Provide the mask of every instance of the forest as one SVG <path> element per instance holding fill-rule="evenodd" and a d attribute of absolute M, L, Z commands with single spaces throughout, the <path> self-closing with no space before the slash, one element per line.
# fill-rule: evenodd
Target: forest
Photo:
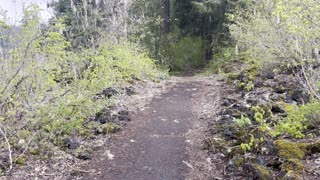
<path fill-rule="evenodd" d="M 53 0 L 46 5 L 53 10 L 52 16 L 46 23 L 41 16 L 42 9 L 36 2 L 23 7 L 23 14 L 18 24 L 11 24 L 5 11 L 0 11 L 0 177 L 16 179 L 106 179 L 214 179 L 281 179 L 285 180 L 320 179 L 320 0 L 104 0 Z M 148 124 L 158 124 L 152 118 L 160 118 L 159 131 L 172 130 L 171 136 L 181 125 L 184 141 L 189 141 L 185 129 L 190 129 L 203 138 L 193 141 L 191 137 L 191 146 L 199 151 L 205 163 L 194 175 L 188 175 L 189 170 L 179 171 L 178 176 L 160 176 L 168 171 L 158 163 L 154 168 L 159 168 L 160 174 L 135 176 L 136 171 L 127 170 L 128 176 L 108 175 L 97 175 L 89 166 L 109 166 L 108 161 L 99 160 L 102 155 L 111 161 L 113 157 L 110 148 L 102 153 L 97 147 L 112 148 L 112 143 L 122 145 L 117 136 L 128 137 L 127 132 L 133 131 L 134 137 L 140 138 L 139 131 L 148 134 L 153 125 L 146 125 L 146 131 L 138 126 L 144 118 Z M 187 159 L 177 159 L 181 164 L 181 169 L 196 169 L 196 162 L 189 164 L 193 157 L 192 152 Z M 173 125 L 160 126 L 169 119 L 162 116 L 172 114 Z M 170 153 L 175 154 L 171 148 L 180 144 L 162 146 Z M 162 99 L 178 98 L 161 106 Z M 154 103 L 160 103 L 158 108 L 147 110 Z M 200 123 L 204 128 L 197 129 L 193 121 Z M 149 102 L 138 108 L 144 97 Z M 166 158 L 155 150 L 152 155 Z M 182 145 L 181 149 L 188 149 L 189 145 Z M 168 109 L 161 113 L 166 104 Z M 140 140 L 128 139 L 133 143 Z M 146 155 L 150 149 L 146 148 Z"/>

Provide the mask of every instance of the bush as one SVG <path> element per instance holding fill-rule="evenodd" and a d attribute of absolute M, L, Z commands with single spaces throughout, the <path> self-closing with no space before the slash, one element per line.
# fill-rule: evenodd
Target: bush
<path fill-rule="evenodd" d="M 314 102 L 310 103 L 300 106 L 294 105 L 287 105 L 285 109 L 289 115 L 285 118 L 281 120 L 280 119 L 278 123 L 275 127 L 275 135 L 286 134 L 290 135 L 296 138 L 301 138 L 305 136 L 304 131 L 306 129 L 310 126 L 317 126 L 317 125 L 320 121 L 320 104 L 319 100 Z"/>
<path fill-rule="evenodd" d="M 236 119 L 235 122 L 239 127 L 245 127 L 249 125 L 251 125 L 251 121 L 250 118 L 246 117 L 242 115 L 241 114 L 241 118 L 240 119 Z"/>
<path fill-rule="evenodd" d="M 161 77 L 165 77 L 166 73 L 158 70 L 153 60 L 148 57 L 146 52 L 134 44 L 126 42 L 116 44 L 106 43 L 98 49 L 84 49 L 78 52 L 70 52 L 70 43 L 66 40 L 61 32 L 65 27 L 62 19 L 57 20 L 47 27 L 43 28 L 39 22 L 38 9 L 32 6 L 26 10 L 24 21 L 20 30 L 16 30 L 14 26 L 0 24 L 0 42 L 4 42 L 8 45 L 0 58 L 0 68 L 5 71 L 0 71 L 0 125 L 2 136 L 6 136 L 7 141 L 0 139 L 2 148 L 11 148 L 10 152 L 15 156 L 24 150 L 18 147 L 18 142 L 31 142 L 30 147 L 39 146 L 37 139 L 46 142 L 46 144 L 55 143 L 62 137 L 80 133 L 87 127 L 84 123 L 88 117 L 113 104 L 113 99 L 95 98 L 96 94 L 111 86 L 123 86 L 130 80 L 144 79 L 157 80 Z"/>
<path fill-rule="evenodd" d="M 235 51 L 235 48 L 231 47 L 226 47 L 228 48 L 224 48 L 213 50 L 215 53 L 212 58 L 208 65 L 207 65 L 206 69 L 208 72 L 219 73 L 228 73 L 232 71 L 233 71 L 233 64 L 236 60 L 238 58 Z"/>
<path fill-rule="evenodd" d="M 185 37 L 175 42 L 177 43 L 171 43 L 168 50 L 170 55 L 172 69 L 177 71 L 190 70 L 188 69 L 203 67 L 205 64 L 205 58 L 203 52 L 204 52 L 203 47 L 203 42 L 200 37 Z"/>

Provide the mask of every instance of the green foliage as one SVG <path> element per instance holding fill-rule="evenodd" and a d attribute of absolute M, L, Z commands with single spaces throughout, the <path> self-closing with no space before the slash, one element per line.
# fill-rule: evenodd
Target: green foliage
<path fill-rule="evenodd" d="M 238 87 L 241 89 L 243 89 L 247 91 L 251 91 L 254 87 L 254 85 L 252 81 L 248 81 L 250 82 L 239 82 Z"/>
<path fill-rule="evenodd" d="M 50 2 L 50 6 L 53 7 L 55 16 L 57 18 L 61 18 L 65 19 L 66 28 L 63 30 L 65 39 L 66 37 L 69 42 L 74 49 L 79 50 L 83 47 L 88 48 L 96 48 L 108 38 L 108 40 L 112 40 L 114 41 L 127 36 L 126 19 L 123 18 L 127 12 L 126 6 L 125 2 L 113 1 L 103 2 L 96 0 L 80 0 L 78 1 L 60 0 Z"/>
<path fill-rule="evenodd" d="M 265 112 L 261 107 L 257 106 L 253 106 L 251 109 L 255 112 L 254 116 L 255 120 L 256 121 L 261 124 L 264 122 L 264 118 Z"/>
<path fill-rule="evenodd" d="M 136 21 L 130 19 L 129 26 L 138 24 L 138 28 L 134 28 L 133 35 L 129 38 L 138 39 L 142 45 L 148 49 L 152 57 L 158 60 L 158 63 L 167 65 L 174 71 L 182 71 L 194 68 L 204 67 L 209 61 L 212 55 L 212 48 L 217 47 L 221 44 L 230 44 L 226 41 L 229 40 L 228 31 L 224 23 L 226 19 L 225 14 L 229 2 L 225 0 L 220 1 L 210 0 L 200 0 L 196 1 L 190 0 L 170 0 L 170 13 L 168 14 L 168 9 L 164 0 L 136 0 L 130 8 L 129 14 L 134 16 Z M 168 25 L 169 22 L 170 29 L 165 29 Z M 170 18 L 168 23 L 168 17 Z"/>
<path fill-rule="evenodd" d="M 229 27 L 231 35 L 235 41 L 240 53 L 245 53 L 257 64 L 267 65 L 271 63 L 281 64 L 287 68 L 301 66 L 304 70 L 305 79 L 309 82 L 308 88 L 313 91 L 318 89 L 317 85 L 319 78 L 315 75 L 313 75 L 315 71 L 312 65 L 317 57 L 318 52 L 314 54 L 313 51 L 318 51 L 316 47 L 319 47 L 319 41 L 315 40 L 320 38 L 319 25 L 316 23 L 319 16 L 320 7 L 318 2 L 311 0 L 304 1 L 294 0 L 275 1 L 269 0 L 243 0 L 232 3 L 234 8 L 228 13 Z"/>
<path fill-rule="evenodd" d="M 290 159 L 289 158 L 286 162 L 281 165 L 281 170 L 287 172 L 292 171 L 292 170 L 296 172 L 302 173 L 304 168 L 304 166 L 302 162 L 298 159 L 294 158 Z"/>
<path fill-rule="evenodd" d="M 185 37 L 175 42 L 177 43 L 171 43 L 169 47 L 169 52 L 172 62 L 170 63 L 172 67 L 173 70 L 181 71 L 183 70 L 187 70 L 193 68 L 198 68 L 204 66 L 205 62 L 203 47 L 202 48 L 203 43 L 201 39 L 202 38 Z"/>
<path fill-rule="evenodd" d="M 258 164 L 254 164 L 253 166 L 256 172 L 259 173 L 259 179 L 264 180 L 272 179 L 272 175 L 268 168 L 264 166 Z"/>
<path fill-rule="evenodd" d="M 250 151 L 254 145 L 255 141 L 255 139 L 253 135 L 251 135 L 250 140 L 248 143 L 241 143 L 241 145 L 240 145 L 242 150 L 245 152 Z"/>
<path fill-rule="evenodd" d="M 24 156 L 20 156 L 22 157 L 18 157 L 15 161 L 15 163 L 19 165 L 24 166 L 26 165 L 26 157 Z"/>
<path fill-rule="evenodd" d="M 248 63 L 245 68 L 243 68 L 241 72 L 238 76 L 238 81 L 235 82 L 238 84 L 236 84 L 238 88 L 242 90 L 251 91 L 253 88 L 254 90 L 254 83 L 253 83 L 256 77 L 256 75 L 258 71 L 259 66 L 255 63 L 251 62 L 242 62 L 244 63 Z M 241 70 L 241 67 L 240 68 Z"/>
<path fill-rule="evenodd" d="M 231 47 L 227 47 L 227 48 L 214 49 L 214 54 L 210 62 L 209 63 L 206 68 L 206 71 L 213 73 L 229 73 L 234 70 L 231 64 L 236 60 L 237 56 L 236 51 L 235 53 L 235 48 Z"/>
<path fill-rule="evenodd" d="M 113 104 L 114 99 L 97 98 L 96 94 L 111 86 L 121 88 L 133 80 L 151 80 L 156 81 L 167 76 L 167 73 L 158 70 L 153 60 L 147 56 L 147 52 L 136 44 L 128 42 L 111 43 L 106 42 L 98 48 L 87 48 L 77 52 L 71 51 L 71 45 L 62 32 L 66 27 L 63 19 L 52 20 L 51 24 L 46 27 L 40 25 L 37 6 L 31 6 L 26 9 L 21 31 L 8 30 L 6 38 L 0 36 L 0 40 L 4 40 L 11 45 L 5 52 L 9 52 L 0 62 L 0 66 L 4 71 L 0 71 L 0 123 L 6 130 L 13 148 L 13 156 L 22 151 L 17 148 L 17 142 L 22 139 L 31 141 L 31 145 L 37 146 L 40 140 L 45 144 L 53 143 L 57 145 L 62 136 L 84 134 L 90 127 L 86 125 L 85 121 L 88 117 Z M 20 159 L 17 163 L 24 164 Z"/>
<path fill-rule="evenodd" d="M 281 139 L 274 141 L 274 143 L 276 148 L 277 148 L 279 156 L 283 158 L 289 159 L 293 159 L 295 158 L 299 159 L 303 159 L 305 155 L 305 146 L 304 144 L 300 144 L 296 142 L 292 142 Z"/>
<path fill-rule="evenodd" d="M 296 138 L 302 138 L 305 136 L 303 132 L 307 127 L 311 125 L 315 125 L 320 122 L 319 120 L 320 114 L 320 101 L 316 101 L 314 102 L 299 106 L 295 105 L 288 105 L 284 108 L 288 114 L 289 115 L 285 118 L 279 121 L 275 128 L 275 135 L 286 134 L 290 135 Z"/>
<path fill-rule="evenodd" d="M 251 121 L 250 118 L 246 117 L 242 115 L 241 114 L 241 118 L 240 119 L 236 119 L 235 121 L 238 126 L 241 127 L 245 127 L 249 125 L 251 125 Z"/>
<path fill-rule="evenodd" d="M 114 123 L 107 123 L 103 128 L 103 133 L 105 134 L 109 134 L 118 132 L 120 130 L 120 126 Z"/>
<path fill-rule="evenodd" d="M 253 150 L 254 148 L 258 148 L 260 143 L 264 142 L 264 138 L 260 137 L 261 138 L 255 138 L 254 135 L 250 134 L 250 138 L 249 142 L 245 143 L 241 143 L 240 145 L 241 149 L 245 152 Z"/>

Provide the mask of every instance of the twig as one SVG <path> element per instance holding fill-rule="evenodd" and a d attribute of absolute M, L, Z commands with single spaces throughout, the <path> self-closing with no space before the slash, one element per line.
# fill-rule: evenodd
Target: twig
<path fill-rule="evenodd" d="M 76 171 L 84 173 L 89 173 L 92 171 L 88 171 L 80 169 L 79 169 L 72 167 L 68 164 L 67 165 L 68 167 L 73 170 Z"/>
<path fill-rule="evenodd" d="M 27 144 L 27 145 L 24 150 L 15 160 L 18 160 L 19 159 L 24 155 L 28 148 L 32 140 L 38 132 L 35 132 L 31 138 L 29 140 Z"/>
<path fill-rule="evenodd" d="M 21 70 L 25 62 L 26 61 L 23 61 L 20 66 L 17 70 L 15 74 L 13 76 L 8 82 L 5 87 L 2 91 L 1 94 L 5 94 L 4 93 L 12 81 L 18 74 Z"/>
<path fill-rule="evenodd" d="M 308 87 L 310 92 L 319 100 L 320 100 L 320 97 L 316 92 L 311 85 L 305 72 L 305 69 L 302 63 L 301 62 L 302 72 L 302 73 L 306 81 L 306 83 Z"/>
<path fill-rule="evenodd" d="M 1 94 L 5 94 L 4 93 L 14 78 L 18 75 L 25 63 L 25 61 L 23 61 L 19 67 L 16 72 L 13 76 L 8 82 L 5 87 L 2 91 Z M 40 33 L 42 34 L 34 38 L 30 41 L 28 42 L 27 46 L 24 51 L 24 59 L 28 58 L 27 57 L 28 51 L 30 47 L 32 44 L 32 42 L 38 39 L 44 35 L 44 33 Z"/>
<path fill-rule="evenodd" d="M 9 172 L 11 171 L 13 166 L 12 153 L 11 146 L 7 137 L 7 134 L 6 129 L 4 125 L 0 123 L 0 124 L 3 128 L 4 129 L 0 128 L 0 132 L 4 138 L 6 142 L 8 147 L 8 151 L 9 161 L 10 164 L 8 172 Z"/>

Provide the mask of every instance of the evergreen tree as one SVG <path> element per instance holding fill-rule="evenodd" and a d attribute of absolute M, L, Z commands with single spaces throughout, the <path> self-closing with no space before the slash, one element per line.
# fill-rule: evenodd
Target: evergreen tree
<path fill-rule="evenodd" d="M 100 44 L 106 39 L 110 40 L 115 41 L 119 40 L 119 38 L 127 36 L 127 30 L 126 21 L 127 12 L 128 0 L 120 0 L 122 1 L 114 0 L 60 0 L 51 4 L 55 11 L 55 16 L 59 18 L 64 18 L 67 25 L 65 32 L 65 36 L 71 41 L 73 47 L 96 47 Z"/>

